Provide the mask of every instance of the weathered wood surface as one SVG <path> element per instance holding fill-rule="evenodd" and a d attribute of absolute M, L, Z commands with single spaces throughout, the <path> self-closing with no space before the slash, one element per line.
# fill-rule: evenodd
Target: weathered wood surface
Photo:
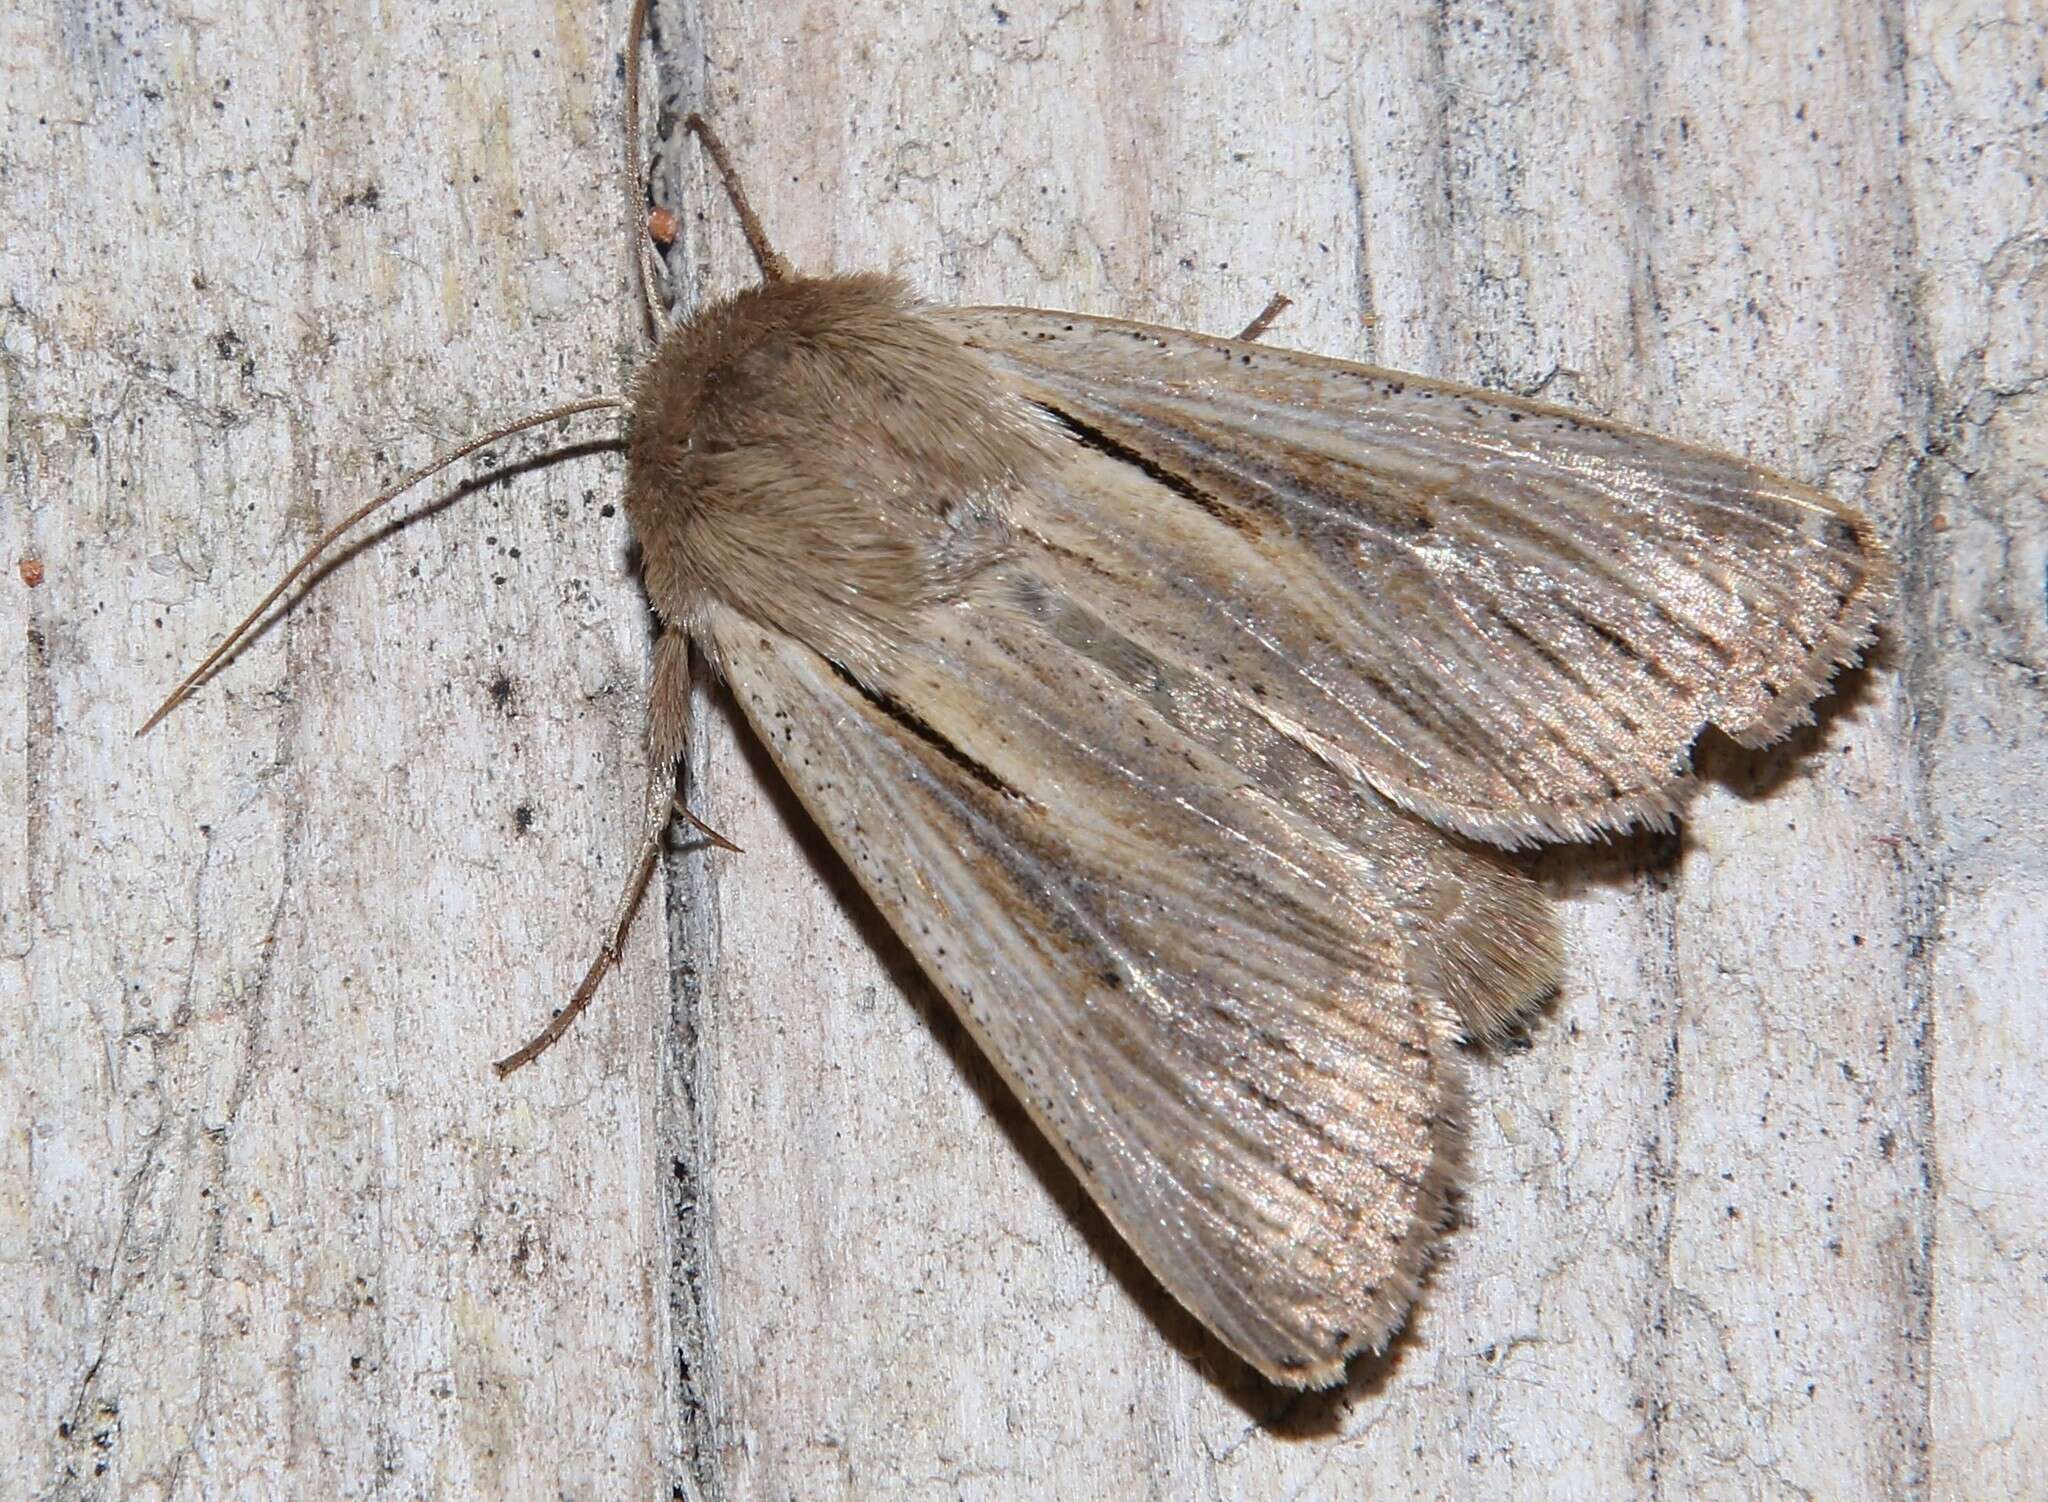
<path fill-rule="evenodd" d="M 1292 1399 L 1261 1388 L 1151 1288 L 962 1040 L 707 691 L 692 800 L 747 856 L 680 855 L 601 1003 L 541 1065 L 502 1085 L 487 1070 L 582 973 L 625 858 L 649 631 L 609 453 L 525 469 L 349 558 L 157 734 L 130 739 L 147 708 L 322 524 L 435 447 L 521 409 L 623 385 L 640 344 L 615 191 L 623 7 L 29 2 L 0 17 L 5 472 L 0 882 L 0 1340 L 19 1356 L 0 1394 L 0 1494 L 25 1497 L 466 1496 L 2026 1496 L 2048 1472 L 2048 1280 L 2044 549 L 2048 551 L 2048 66 L 2039 14 L 2021 0 L 1923 4 L 1246 6 L 664 5 L 662 90 L 722 121 L 770 230 L 800 267 L 896 269 L 934 299 L 1040 303 L 1228 330 L 1284 289 L 1283 342 L 1545 395 L 1763 457 L 1874 512 L 1905 560 L 1905 592 L 1873 668 L 1853 676 L 1821 728 L 1764 757 L 1709 748 L 1710 782 L 1683 836 L 1547 858 L 1574 940 L 1566 988 L 1521 1051 L 1472 1059 L 1473 1151 L 1461 1222 L 1408 1336 L 1337 1394 Z M 686 300 L 749 276 L 727 209 L 672 141 Z"/>

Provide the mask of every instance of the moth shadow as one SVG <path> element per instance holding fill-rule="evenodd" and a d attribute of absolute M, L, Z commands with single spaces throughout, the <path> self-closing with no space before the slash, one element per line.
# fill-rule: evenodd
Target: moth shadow
<path fill-rule="evenodd" d="M 1639 828 L 1607 835 L 1585 843 L 1550 845 L 1511 856 L 1511 861 L 1555 898 L 1566 900 L 1598 890 L 1668 885 L 1681 865 L 1688 838 L 1682 822 L 1669 829 Z M 1557 993 L 1553 992 L 1523 1020 L 1540 1019 L 1555 1007 Z M 1507 1038 L 1517 1037 L 1517 1029 L 1511 1029 Z M 1482 1054 L 1491 1045 L 1479 1044 Z"/>
<path fill-rule="evenodd" d="M 1874 696 L 1874 675 L 1889 668 L 1892 662 L 1891 636 L 1883 635 L 1857 666 L 1842 671 L 1833 681 L 1830 691 L 1813 705 L 1812 719 L 1766 747 L 1745 747 L 1717 731 L 1707 732 L 1695 749 L 1696 772 L 1701 782 L 1714 781 L 1745 801 L 1762 801 L 1801 773 L 1801 763 L 1809 775 L 1831 724 L 1860 710 Z"/>
<path fill-rule="evenodd" d="M 1810 776 L 1815 758 L 1833 720 L 1855 713 L 1872 695 L 1873 675 L 1888 668 L 1890 638 L 1882 635 L 1860 664 L 1839 673 L 1830 692 L 1815 702 L 1812 720 L 1765 747 L 1745 747 L 1711 726 L 1694 743 L 1692 758 L 1695 783 L 1714 783 L 1745 802 L 1765 801 L 1802 773 Z M 1683 809 L 1670 829 L 1638 828 L 1585 842 L 1551 844 L 1511 857 L 1525 872 L 1539 880 L 1555 896 L 1568 898 L 1591 889 L 1668 883 L 1677 873 L 1689 841 Z M 1537 1008 L 1539 1017 L 1552 1003 Z"/>
<path fill-rule="evenodd" d="M 722 706 L 759 786 L 820 882 L 827 887 L 966 1083 L 1077 1235 L 1174 1350 L 1251 1419 L 1280 1436 L 1306 1439 L 1336 1433 L 1343 1413 L 1320 1400 L 1382 1383 L 1402 1343 L 1397 1338 L 1386 1357 L 1354 1359 L 1347 1384 L 1328 1393 L 1306 1394 L 1270 1384 L 1197 1321 L 1163 1288 L 1119 1235 L 981 1051 L 954 1012 L 802 806 L 728 694 L 721 689 Z"/>

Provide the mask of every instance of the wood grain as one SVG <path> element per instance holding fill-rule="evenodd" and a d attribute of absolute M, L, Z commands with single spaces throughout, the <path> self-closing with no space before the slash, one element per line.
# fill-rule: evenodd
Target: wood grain
<path fill-rule="evenodd" d="M 692 752 L 691 803 L 747 856 L 675 855 L 620 974 L 552 1055 L 502 1085 L 487 1070 L 582 974 L 628 857 L 649 635 L 611 454 L 518 441 L 474 491 L 349 557 L 147 740 L 134 725 L 320 526 L 436 447 L 545 402 L 622 389 L 642 346 L 615 183 L 624 7 L 307 4 L 279 12 L 166 0 L 31 0 L 0 18 L 0 417 L 6 435 L 0 788 L 14 834 L 0 846 L 0 1335 L 23 1356 L 0 1397 L 1 1496 L 389 1496 L 2024 1496 L 2048 1470 L 2048 1230 L 2048 942 L 2048 618 L 2048 56 L 2024 4 L 1306 6 L 668 3 L 657 14 L 662 103 L 718 119 L 777 244 L 801 269 L 891 268 L 935 300 L 1043 304 L 1229 331 L 1286 291 L 1274 341 L 1532 393 L 1757 456 L 1878 516 L 1906 566 L 1905 594 L 1872 666 L 1850 677 L 1819 728 L 1761 756 L 1708 746 L 1709 785 L 1683 835 L 1547 855 L 1574 946 L 1564 991 L 1520 1049 L 1475 1056 L 1469 1190 L 1411 1333 L 1334 1395 L 1267 1390 L 1153 1288 L 994 1082 L 706 685 Z M 726 205 L 673 131 L 655 157 L 685 232 L 671 259 L 685 305 L 752 275 Z"/>

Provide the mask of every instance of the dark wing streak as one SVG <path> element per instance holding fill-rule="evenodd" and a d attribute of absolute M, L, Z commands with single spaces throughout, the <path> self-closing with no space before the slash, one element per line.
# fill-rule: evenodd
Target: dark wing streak
<path fill-rule="evenodd" d="M 855 766 L 880 751 L 892 754 L 900 775 L 871 778 L 865 792 L 888 808 L 896 835 L 912 844 L 921 858 L 906 868 L 907 875 L 932 889 L 925 913 L 955 914 L 973 911 L 983 905 L 973 890 L 950 880 L 959 851 L 942 840 L 933 825 L 903 795 L 916 786 L 976 837 L 971 846 L 986 858 L 995 858 L 1057 912 L 1062 928 L 1093 943 L 1099 952 L 1091 967 L 1101 972 L 1104 959 L 1115 962 L 1125 973 L 1143 975 L 1142 967 L 1067 897 L 1059 873 L 1047 870 L 1030 851 L 1004 839 L 971 799 L 959 796 L 936 762 L 921 763 L 917 748 L 893 744 L 877 723 L 819 716 L 819 734 L 832 736 L 846 765 Z M 1041 967 L 1055 963 L 1057 955 L 1023 928 L 990 926 L 983 937 L 1000 941 L 1018 961 Z M 1073 1096 L 1074 1101 L 1092 1103 L 1111 1093 L 1091 1054 L 1077 1049 L 1061 1061 L 1089 1088 Z M 1127 1095 L 1135 1084 L 1154 1113 L 1166 1104 L 1167 1082 L 1157 1069 L 1141 1069 L 1121 1087 Z M 1147 981 L 1144 986 L 1158 1007 L 1157 989 Z M 1128 1037 L 1119 1051 L 1133 1057 Z M 1122 1151 L 1112 1138 L 1112 1151 Z"/>
<path fill-rule="evenodd" d="M 1347 373 L 1366 381 L 1431 391 L 1447 402 L 1518 413 L 1556 431 L 1645 440 L 1638 467 L 1664 491 L 1730 516 L 1748 527 L 1764 526 L 1807 537 L 1803 521 L 1840 519 L 1840 511 L 1819 506 L 1784 486 L 1760 493 L 1753 482 L 1758 478 L 1777 479 L 1748 461 L 1652 433 L 1508 394 L 1260 345 L 1260 372 L 1276 387 L 1271 406 L 1262 408 L 1261 433 L 1310 433 L 1322 441 L 1311 446 L 1321 457 L 1340 457 L 1358 450 L 1362 422 L 1374 448 L 1420 462 L 1441 453 L 1441 439 L 1422 440 L 1413 424 L 1332 407 L 1287 389 L 1285 363 Z M 1577 489 L 1596 491 L 1614 503 L 1644 512 L 1640 487 L 1617 480 L 1612 459 L 1532 436 L 1520 426 L 1490 429 L 1475 422 L 1456 430 L 1458 442 L 1484 455 L 1509 461 L 1517 471 L 1529 471 L 1536 460 Z M 1187 417 L 1202 410 L 1172 377 L 1130 383 L 1143 391 L 1152 411 L 1174 410 Z M 1004 308 L 967 308 L 958 312 L 969 325 L 988 315 L 1023 315 L 1030 320 L 1071 317 L 1081 331 L 1141 327 L 1116 320 Z M 1085 373 L 1070 373 L 1050 359 L 1037 367 L 1045 378 L 1092 405 L 1100 395 Z M 1235 342 L 1164 328 L 1175 340 L 1216 349 Z M 1684 477 L 1666 461 L 1667 457 L 1709 462 L 1711 470 Z M 1754 509 L 1759 494 L 1802 515 L 1784 518 Z M 1725 474 L 1739 473 L 1745 483 L 1729 483 Z"/>
<path fill-rule="evenodd" d="M 1289 675 L 1316 691 L 1322 709 L 1346 715 L 1346 725 L 1413 759 L 1421 756 L 1416 747 L 1396 740 L 1382 722 L 1352 712 L 1355 695 L 1319 668 L 1313 658 L 1291 654 L 1262 622 L 1259 611 L 1270 617 L 1274 605 L 1238 607 L 1231 597 L 1195 596 L 1185 608 L 1208 611 L 1240 628 L 1239 636 L 1264 651 L 1272 677 Z M 1439 765 L 1455 759 L 1459 746 L 1487 739 L 1491 731 L 1466 711 L 1462 695 L 1450 691 L 1412 695 L 1360 657 L 1352 657 L 1341 666 L 1369 686 L 1381 687 L 1381 702 L 1400 707 L 1411 725 L 1428 736 Z M 1464 828 L 1458 812 L 1399 785 L 1387 787 L 1356 746 L 1323 725 L 1312 724 L 1260 697 L 1239 695 L 1248 708 L 1356 780 L 1377 786 L 1394 801 L 1438 822 Z M 1158 543 L 1159 531 L 1148 532 L 1138 517 L 1124 530 L 1110 532 L 1126 518 L 1112 508 L 1101 513 L 1095 533 L 1098 543 L 1133 548 L 1158 587 L 1180 591 L 1186 573 L 1169 552 L 1147 552 L 1144 543 Z M 1082 467 L 1068 474 L 1065 484 L 1044 485 L 1033 498 L 1037 518 L 1061 514 L 1077 520 L 1087 515 L 1082 497 L 1091 493 L 1092 471 Z M 1440 654 L 1458 651 L 1462 632 L 1432 632 L 1419 646 L 1404 635 L 1400 644 L 1417 651 L 1429 648 L 1438 679 L 1448 684 L 1475 675 L 1476 658 L 1460 662 Z M 1339 596 L 1329 603 L 1336 617 L 1360 628 L 1354 640 L 1360 652 L 1376 649 L 1370 622 Z M 1633 816 L 1659 824 L 1669 815 L 1669 799 L 1648 789 Z M 1440 580 L 1404 561 L 1401 572 L 1412 587 L 1443 593 Z M 1319 597 L 1312 579 L 1298 575 L 1290 594 L 1297 612 Z M 1535 746 L 1519 739 L 1505 750 L 1515 767 L 1526 773 Z M 1154 650 L 1172 651 L 1167 639 L 1143 633 L 1143 622 L 1128 622 Z M 1297 566 L 1316 565 L 1316 578 L 1327 578 L 1319 554 L 1311 550 L 1295 559 Z M 1490 824 L 1471 831 L 1500 841 L 1502 835 Z M 1505 840 L 1514 844 L 1540 831 L 1517 831 Z M 1024 529 L 1033 536 L 1033 517 L 1027 513 Z M 1164 486 L 1155 488 L 1156 496 L 1172 495 Z M 1101 594 L 1072 580 L 1087 595 Z M 1571 765 L 1552 757 L 1551 767 Z"/>

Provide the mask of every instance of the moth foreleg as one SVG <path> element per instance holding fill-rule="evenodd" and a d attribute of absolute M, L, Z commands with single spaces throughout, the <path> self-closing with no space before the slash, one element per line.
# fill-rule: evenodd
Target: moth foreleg
<path fill-rule="evenodd" d="M 628 877 L 602 948 L 568 1003 L 526 1044 L 494 1065 L 501 1078 L 537 1058 L 565 1033 L 617 961 L 660 854 L 664 834 L 677 808 L 674 792 L 675 768 L 686 735 L 688 695 L 687 637 L 679 631 L 666 631 L 657 642 L 649 703 L 648 742 L 648 776 L 637 826 L 641 832 L 634 858 L 628 865 Z M 685 812 L 690 821 L 717 842 L 732 849 L 731 843 Z"/>

